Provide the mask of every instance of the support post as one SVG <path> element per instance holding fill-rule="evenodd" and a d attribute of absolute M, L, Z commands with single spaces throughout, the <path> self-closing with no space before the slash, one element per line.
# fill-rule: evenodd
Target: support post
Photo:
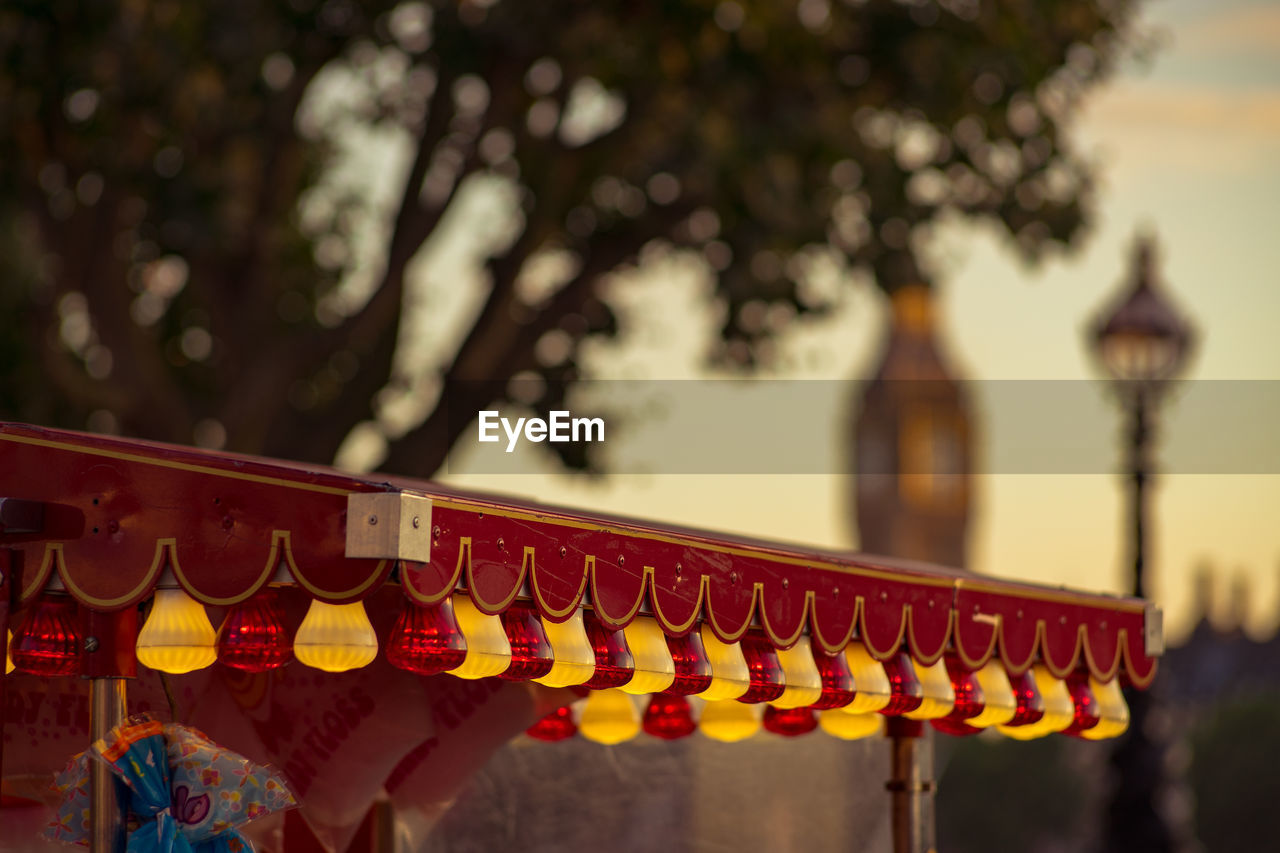
<path fill-rule="evenodd" d="M 126 847 L 125 804 L 114 775 L 106 763 L 99 761 L 90 761 L 90 853 L 123 853 Z M 125 682 L 123 678 L 104 677 L 92 679 L 90 687 L 90 714 L 91 738 L 95 742 L 124 721 L 125 712 Z"/>
<path fill-rule="evenodd" d="M 932 853 L 934 844 L 933 810 L 931 801 L 934 784 L 932 780 L 922 778 L 922 751 L 930 749 L 931 745 L 924 738 L 924 724 L 920 721 L 890 716 L 886 722 L 886 731 L 891 745 L 890 778 L 886 785 L 891 800 L 891 833 L 894 853 Z"/>
<path fill-rule="evenodd" d="M 126 714 L 126 678 L 136 676 L 136 660 L 132 654 L 137 632 L 137 611 L 132 607 L 121 611 L 106 613 L 91 611 L 87 614 L 82 672 L 90 679 L 90 736 L 94 743 L 124 721 Z M 90 761 L 90 853 L 124 853 L 126 846 L 126 801 L 123 787 L 103 761 Z"/>

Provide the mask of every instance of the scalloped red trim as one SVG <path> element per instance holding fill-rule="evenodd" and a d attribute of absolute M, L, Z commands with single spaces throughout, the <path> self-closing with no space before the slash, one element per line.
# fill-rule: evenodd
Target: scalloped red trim
<path fill-rule="evenodd" d="M 409 596 L 426 604 L 438 601 L 463 583 L 481 611 L 499 613 L 526 589 L 546 619 L 563 622 L 587 599 L 604 624 L 621 628 L 642 612 L 651 613 L 670 635 L 681 636 L 705 622 L 721 641 L 734 642 L 755 625 L 779 648 L 789 648 L 806 632 L 819 647 L 834 653 L 856 637 L 877 659 L 888 660 L 905 645 L 915 659 L 928 665 L 952 647 L 967 666 L 977 668 L 996 655 L 1014 675 L 1040 660 L 1059 678 L 1082 665 L 1104 683 L 1121 673 L 1141 687 L 1154 677 L 1156 660 L 1145 653 L 1145 602 L 1009 582 L 867 557 L 839 555 L 476 498 L 446 495 L 430 483 L 412 484 L 432 500 L 432 559 L 427 563 L 401 563 L 399 574 Z M 28 568 L 22 597 L 34 595 L 56 569 L 68 591 L 91 609 L 110 610 L 131 606 L 148 595 L 166 565 L 192 597 L 211 605 L 229 605 L 250 597 L 283 566 L 312 596 L 334 603 L 361 600 L 384 584 L 393 561 L 345 558 L 346 495 L 389 488 L 388 484 L 331 471 L 138 442 L 0 424 L 0 479 L 26 498 L 58 505 L 61 520 L 82 518 L 82 528 L 57 542 L 18 542 Z"/>

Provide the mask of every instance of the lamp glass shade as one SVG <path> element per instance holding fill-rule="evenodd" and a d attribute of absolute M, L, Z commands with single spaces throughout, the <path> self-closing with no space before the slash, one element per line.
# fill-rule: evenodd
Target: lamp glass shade
<path fill-rule="evenodd" d="M 509 666 L 498 676 L 506 680 L 523 681 L 543 677 L 550 672 L 555 662 L 552 648 L 534 604 L 528 601 L 515 601 L 501 614 L 500 618 L 511 648 L 511 660 Z"/>
<path fill-rule="evenodd" d="M 1180 361 L 1180 352 L 1174 340 L 1133 332 L 1115 332 L 1100 339 L 1099 343 L 1102 360 L 1109 372 L 1116 378 L 1122 381 L 1136 383 L 1161 380 L 1174 372 Z"/>
<path fill-rule="evenodd" d="M 641 720 L 632 697 L 618 689 L 593 690 L 588 696 L 579 719 L 579 733 L 585 738 L 594 742 L 609 745 L 620 743 L 634 738 L 641 731 Z"/>
<path fill-rule="evenodd" d="M 1005 734 L 1007 729 L 1028 725 L 1039 721 L 1045 713 L 1045 705 L 1032 671 L 1028 670 L 1019 675 L 1011 675 L 1009 679 L 1015 702 L 1015 711 L 1007 723 L 998 726 L 998 730 Z"/>
<path fill-rule="evenodd" d="M 422 604 L 406 598 L 403 608 L 394 623 L 386 644 L 385 654 L 389 663 L 401 669 L 423 675 L 432 675 L 447 671 L 461 665 L 465 659 L 467 648 L 466 641 L 456 621 L 451 600 L 447 597 L 434 604 Z"/>
<path fill-rule="evenodd" d="M 819 726 L 825 733 L 843 740 L 858 740 L 883 733 L 885 716 L 874 712 L 856 714 L 846 712 L 843 708 L 834 710 L 824 710 L 819 713 Z"/>
<path fill-rule="evenodd" d="M 772 703 L 765 708 L 763 716 L 763 727 L 766 731 L 788 737 L 793 737 L 809 733 L 818 726 L 818 719 L 813 709 L 809 707 L 783 708 Z"/>
<path fill-rule="evenodd" d="M 204 607 L 179 588 L 160 588 L 155 591 L 152 609 L 137 637 L 135 650 L 138 662 L 152 669 L 172 674 L 182 674 L 210 666 L 217 658 L 216 635 Z"/>
<path fill-rule="evenodd" d="M 651 696 L 643 716 L 642 727 L 647 734 L 666 740 L 676 740 L 692 734 L 698 727 L 693 717 L 689 701 L 685 695 L 662 693 Z"/>
<path fill-rule="evenodd" d="M 635 695 L 663 692 L 671 686 L 675 677 L 675 667 L 667 642 L 665 633 L 653 617 L 640 615 L 623 629 L 634 663 L 634 673 L 632 678 L 618 688 L 627 693 Z"/>
<path fill-rule="evenodd" d="M 1018 703 L 1008 674 L 999 660 L 994 657 L 976 671 L 975 675 L 983 696 L 983 707 L 980 713 L 966 720 L 967 725 L 980 729 L 1007 723 L 1012 720 L 1018 709 Z"/>
<path fill-rule="evenodd" d="M 785 690 L 784 674 L 775 647 L 763 635 L 747 634 L 740 640 L 750 675 L 750 685 L 747 691 L 738 698 L 738 702 L 749 703 L 771 702 L 781 697 Z"/>
<path fill-rule="evenodd" d="M 880 709 L 880 713 L 891 716 L 901 716 L 920 707 L 924 700 L 924 690 L 916 674 L 915 668 L 908 652 L 904 649 L 884 662 L 884 669 L 889 681 L 891 692 L 890 702 Z"/>
<path fill-rule="evenodd" d="M 10 636 L 6 671 L 12 667 L 23 672 L 44 677 L 79 675 L 83 641 L 76 602 L 67 595 L 43 594 L 28 608 Z"/>
<path fill-rule="evenodd" d="M 966 722 L 978 715 L 984 710 L 985 698 L 975 672 L 968 669 L 958 658 L 948 655 L 945 659 L 945 667 L 950 678 L 955 699 L 952 709 L 946 716 L 931 721 L 935 729 L 948 734 L 961 736 L 975 734 L 982 731 Z"/>
<path fill-rule="evenodd" d="M 817 667 L 811 647 L 809 637 L 803 635 L 791 648 L 777 651 L 778 660 L 782 670 L 785 687 L 781 696 L 769 703 L 774 707 L 780 709 L 797 709 L 812 705 L 822 697 L 823 685 L 821 674 Z M 816 718 L 810 729 L 816 726 Z"/>
<path fill-rule="evenodd" d="M 682 637 L 668 637 L 668 646 L 675 668 L 675 675 L 672 685 L 665 691 L 671 694 L 684 696 L 702 693 L 711 685 L 713 674 L 711 664 L 706 653 L 700 632 L 695 630 Z"/>
<path fill-rule="evenodd" d="M 1074 706 L 1074 714 L 1071 724 L 1062 731 L 1067 735 L 1082 736 L 1084 732 L 1096 727 L 1100 721 L 1100 712 L 1098 703 L 1090 684 L 1090 676 L 1084 672 L 1077 671 L 1070 674 L 1065 681 Z"/>
<path fill-rule="evenodd" d="M 892 687 L 884 665 L 873 657 L 865 647 L 855 642 L 849 644 L 845 650 L 845 656 L 854 679 L 856 693 L 852 702 L 840 708 L 842 712 L 857 715 L 880 711 L 888 705 L 892 697 Z"/>
<path fill-rule="evenodd" d="M 313 599 L 294 639 L 294 654 L 299 663 L 328 672 L 342 672 L 364 667 L 373 662 L 378 652 L 377 638 L 361 601 L 337 605 Z"/>
<path fill-rule="evenodd" d="M 292 644 L 275 591 L 266 587 L 247 600 L 233 606 L 224 618 L 217 634 L 217 658 L 223 665 L 249 672 L 264 672 L 283 666 L 293 658 Z"/>
<path fill-rule="evenodd" d="M 729 743 L 745 740 L 757 734 L 761 728 L 761 717 L 760 706 L 733 700 L 712 700 L 705 703 L 699 719 L 699 728 L 702 734 L 714 740 Z"/>
<path fill-rule="evenodd" d="M 813 651 L 813 658 L 821 679 L 822 687 L 820 698 L 812 704 L 815 710 L 827 710 L 839 708 L 849 705 L 857 694 L 855 681 L 844 653 L 829 654 L 816 647 Z"/>
<path fill-rule="evenodd" d="M 1071 724 L 1075 714 L 1075 707 L 1065 681 L 1052 675 L 1043 664 L 1035 664 L 1030 671 L 1043 702 L 1044 712 L 1038 720 L 1022 726 L 1006 726 L 999 729 L 1005 735 L 1018 740 L 1028 740 L 1064 730 Z"/>
<path fill-rule="evenodd" d="M 940 658 L 931 665 L 912 662 L 924 696 L 919 707 L 904 714 L 908 719 L 923 720 L 930 720 L 944 717 L 952 711 L 956 698 L 952 682 L 944 661 Z"/>
<path fill-rule="evenodd" d="M 724 643 L 716 637 L 710 626 L 704 623 L 701 627 L 700 632 L 704 650 L 711 665 L 712 678 L 708 687 L 698 695 L 702 698 L 711 701 L 735 699 L 743 695 L 750 688 L 750 672 L 740 643 Z"/>
<path fill-rule="evenodd" d="M 466 643 L 466 654 L 461 665 L 447 671 L 453 675 L 466 679 L 476 679 L 500 675 L 510 665 L 512 657 L 511 645 L 503 628 L 502 620 L 496 615 L 485 614 L 476 607 L 469 597 L 455 594 L 452 598 L 454 617 Z"/>
<path fill-rule="evenodd" d="M 1081 733 L 1084 739 L 1097 740 L 1117 737 L 1127 731 L 1130 720 L 1130 713 L 1122 691 L 1118 677 L 1104 683 L 1090 676 L 1090 686 L 1097 703 L 1099 719 L 1097 725 Z"/>
<path fill-rule="evenodd" d="M 567 620 L 558 623 L 543 619 L 542 625 L 553 652 L 554 662 L 549 672 L 544 676 L 533 679 L 538 683 L 551 687 L 568 687 L 582 685 L 593 677 L 596 665 L 596 656 L 585 629 L 582 610 L 578 609 Z"/>
<path fill-rule="evenodd" d="M 634 661 L 622 629 L 609 629 L 592 613 L 584 613 L 584 619 L 588 640 L 593 650 L 595 666 L 591 677 L 583 686 L 596 690 L 619 687 L 632 679 L 634 672 Z"/>
<path fill-rule="evenodd" d="M 551 712 L 526 730 L 526 734 L 532 738 L 546 742 L 555 742 L 567 739 L 575 735 L 578 729 L 574 721 L 571 707 L 566 705 Z"/>

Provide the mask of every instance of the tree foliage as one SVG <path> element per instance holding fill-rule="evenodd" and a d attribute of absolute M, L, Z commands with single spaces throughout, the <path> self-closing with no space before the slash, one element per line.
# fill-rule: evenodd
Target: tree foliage
<path fill-rule="evenodd" d="M 510 222 L 485 222 L 484 295 L 439 373 L 449 386 L 467 388 L 454 404 L 481 406 L 513 376 L 541 375 L 547 390 L 534 407 L 552 409 L 578 375 L 581 342 L 619 331 L 605 285 L 611 274 L 634 265 L 643 247 L 697 254 L 714 277 L 724 343 L 712 356 L 744 367 L 769 358 L 769 339 L 792 318 L 819 315 L 831 302 L 806 286 L 806 259 L 826 253 L 848 270 L 869 270 L 884 289 L 930 278 L 918 259 L 932 223 L 952 213 L 1000 222 L 1029 258 L 1075 238 L 1089 217 L 1090 171 L 1064 133 L 1082 91 L 1104 78 L 1131 36 L 1130 1 L 1014 0 L 586 3 L 574 0 L 407 3 L 294 0 L 187 4 L 164 0 L 109 4 L 22 0 L 0 8 L 0 227 L 6 246 L 0 416 L 58 425 L 110 427 L 144 437 L 327 462 L 356 424 L 377 419 L 382 401 L 422 365 L 406 364 L 408 270 L 465 194 L 482 185 L 509 202 Z M 388 444 L 387 468 L 416 475 L 434 472 L 464 425 L 441 406 Z M 334 177 L 337 164 L 395 177 L 386 203 L 373 202 Z M 392 141 L 390 163 L 350 156 L 370 134 Z"/>

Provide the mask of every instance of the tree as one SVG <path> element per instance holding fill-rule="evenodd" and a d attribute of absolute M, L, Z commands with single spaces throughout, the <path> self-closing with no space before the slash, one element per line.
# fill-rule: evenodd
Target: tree
<path fill-rule="evenodd" d="M 540 375 L 547 390 L 533 406 L 551 410 L 581 371 L 580 343 L 619 331 L 605 288 L 610 274 L 635 264 L 641 250 L 697 253 L 714 273 L 724 344 L 712 357 L 746 367 L 769 359 L 769 339 L 791 317 L 815 317 L 831 304 L 805 287 L 806 263 L 819 256 L 871 274 L 885 290 L 927 278 L 918 249 L 939 216 L 958 214 L 1000 221 L 1029 259 L 1076 238 L 1088 217 L 1090 172 L 1063 132 L 1081 93 L 1104 78 L 1130 39 L 1132 3 L 1066 0 L 802 2 L 528 3 L 502 2 L 274 2 L 84 4 L 28 0 L 0 9 L 0 232 L 7 242 L 0 416 L 51 424 L 108 427 L 144 437 L 327 462 L 355 425 L 378 418 L 379 402 L 416 368 L 402 362 L 407 270 L 462 196 L 481 185 L 509 200 L 510 219 L 491 228 L 484 299 L 442 370 L 456 416 L 439 406 L 406 434 L 390 437 L 386 469 L 425 476 L 437 469 L 465 424 L 455 410 L 482 407 L 515 376 Z M 370 205 L 333 176 L 339 153 L 375 132 L 408 153 L 390 205 Z M 573 466 L 589 463 L 581 448 L 558 445 Z"/>

